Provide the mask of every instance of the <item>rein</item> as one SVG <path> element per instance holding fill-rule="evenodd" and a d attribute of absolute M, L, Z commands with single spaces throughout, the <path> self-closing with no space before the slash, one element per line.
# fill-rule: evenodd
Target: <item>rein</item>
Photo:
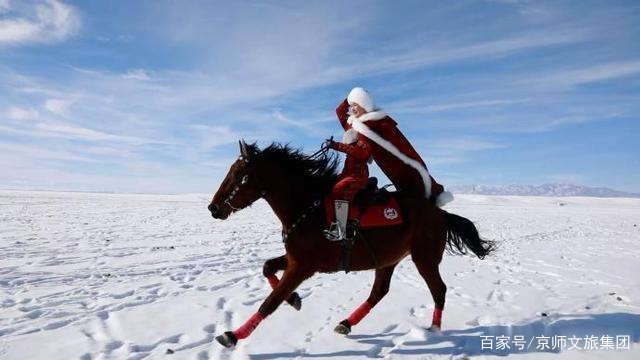
<path fill-rule="evenodd" d="M 326 157 L 328 152 L 330 148 L 326 145 L 324 144 L 322 144 L 319 150 L 312 154 L 306 157 L 309 159 L 314 159 L 322 157 Z"/>
<path fill-rule="evenodd" d="M 293 223 L 291 227 L 286 231 L 283 226 L 282 235 L 283 243 L 286 244 L 290 235 L 305 218 L 309 215 L 322 204 L 321 200 L 315 200 L 310 206 L 306 208 L 303 212 Z M 323 144 L 318 151 L 306 157 L 309 159 L 316 159 L 322 157 L 326 157 L 328 152 L 330 148 L 324 144 Z"/>
<path fill-rule="evenodd" d="M 288 239 L 290 235 L 305 218 L 309 215 L 316 209 L 321 206 L 321 200 L 315 200 L 293 223 L 289 229 L 285 231 L 283 226 L 282 235 L 283 243 L 286 244 Z"/>

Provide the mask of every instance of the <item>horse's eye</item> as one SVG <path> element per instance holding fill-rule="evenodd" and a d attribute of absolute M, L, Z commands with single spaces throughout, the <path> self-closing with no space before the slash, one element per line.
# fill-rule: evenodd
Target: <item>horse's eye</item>
<path fill-rule="evenodd" d="M 241 184 L 243 184 L 247 183 L 249 178 L 248 175 L 244 175 L 241 181 Z"/>

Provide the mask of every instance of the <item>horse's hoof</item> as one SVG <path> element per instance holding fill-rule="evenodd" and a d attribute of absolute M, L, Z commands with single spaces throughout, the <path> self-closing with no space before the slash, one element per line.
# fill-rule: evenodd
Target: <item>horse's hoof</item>
<path fill-rule="evenodd" d="M 287 300 L 287 303 L 292 306 L 295 310 L 299 311 L 301 308 L 302 304 L 301 300 L 302 301 L 298 293 L 297 292 L 293 292 Z"/>
<path fill-rule="evenodd" d="M 228 331 L 223 334 L 216 337 L 216 340 L 222 345 L 227 348 L 229 348 L 234 347 L 237 343 L 238 341 L 236 337 L 232 331 Z"/>
<path fill-rule="evenodd" d="M 337 333 L 344 335 L 348 335 L 351 331 L 351 326 L 348 320 L 344 319 L 346 320 L 341 321 L 335 328 L 334 331 Z"/>

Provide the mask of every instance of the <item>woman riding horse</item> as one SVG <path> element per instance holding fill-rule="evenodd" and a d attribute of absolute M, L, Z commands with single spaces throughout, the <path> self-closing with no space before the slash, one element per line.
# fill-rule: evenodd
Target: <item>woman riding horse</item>
<path fill-rule="evenodd" d="M 254 145 L 248 145 L 241 141 L 241 157 L 234 162 L 208 207 L 212 217 L 225 220 L 233 213 L 245 208 L 261 198 L 265 199 L 281 222 L 286 254 L 264 262 L 263 272 L 273 289 L 254 315 L 234 331 L 228 331 L 216 338 L 223 346 L 230 347 L 251 334 L 254 329 L 285 300 L 299 310 L 301 304 L 295 290 L 303 281 L 318 272 L 335 272 L 341 269 L 342 244 L 325 240 L 322 230 L 326 227 L 325 215 L 321 208 L 322 201 L 332 190 L 338 178 L 335 158 L 310 158 L 285 146 L 274 144 L 262 150 Z M 352 247 L 351 271 L 375 269 L 375 279 L 369 298 L 335 328 L 336 332 L 346 334 L 387 294 L 394 269 L 399 262 L 409 255 L 427 284 L 435 304 L 431 329 L 439 330 L 445 301 L 446 286 L 440 276 L 438 267 L 446 247 L 452 252 L 464 254 L 468 249 L 481 259 L 493 250 L 492 243 L 480 238 L 474 224 L 466 218 L 446 212 L 412 193 L 399 192 L 394 195 L 405 216 L 403 224 L 388 227 L 361 229 L 360 234 L 368 242 L 356 241 Z M 281 279 L 275 274 L 279 271 L 285 271 Z"/>

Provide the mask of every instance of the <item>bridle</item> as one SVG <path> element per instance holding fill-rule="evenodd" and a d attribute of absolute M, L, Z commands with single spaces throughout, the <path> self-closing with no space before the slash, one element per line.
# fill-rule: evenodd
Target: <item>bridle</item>
<path fill-rule="evenodd" d="M 314 200 L 292 224 L 290 228 L 286 231 L 283 227 L 282 234 L 283 242 L 287 243 L 288 238 L 291 234 L 306 218 L 310 217 L 311 213 L 320 207 L 323 202 L 319 200 Z M 242 210 L 231 203 L 235 197 L 243 186 L 249 182 L 249 174 L 245 173 L 240 179 L 240 181 L 235 184 L 230 194 L 225 199 L 223 202 L 225 204 L 234 211 Z M 308 157 L 310 159 L 316 159 L 320 157 L 326 157 L 329 149 L 329 147 L 323 144 L 320 149 Z M 268 195 L 267 191 L 262 187 L 260 183 L 256 181 L 257 186 L 260 190 L 261 197 L 265 199 Z M 241 155 L 238 160 L 244 161 L 245 167 L 249 165 L 250 162 L 248 156 Z M 241 149 L 243 145 L 241 141 Z"/>
<path fill-rule="evenodd" d="M 246 184 L 248 181 L 248 176 L 246 173 L 242 178 L 240 182 L 234 186 L 234 188 L 231 192 L 230 194 L 224 201 L 225 204 L 234 211 L 237 211 L 241 209 L 237 208 L 231 204 L 231 202 L 240 189 L 242 185 Z"/>
<path fill-rule="evenodd" d="M 237 194 L 243 185 L 249 182 L 249 174 L 245 174 L 241 177 L 240 181 L 236 184 L 231 192 L 223 202 L 231 209 L 234 211 L 242 210 L 236 207 L 231 203 L 234 198 Z M 239 160 L 244 161 L 246 167 L 249 165 L 249 159 L 248 159 L 240 155 Z M 263 189 L 261 192 L 261 197 L 265 197 L 268 193 Z M 263 188 L 259 183 L 256 184 L 259 188 Z"/>

